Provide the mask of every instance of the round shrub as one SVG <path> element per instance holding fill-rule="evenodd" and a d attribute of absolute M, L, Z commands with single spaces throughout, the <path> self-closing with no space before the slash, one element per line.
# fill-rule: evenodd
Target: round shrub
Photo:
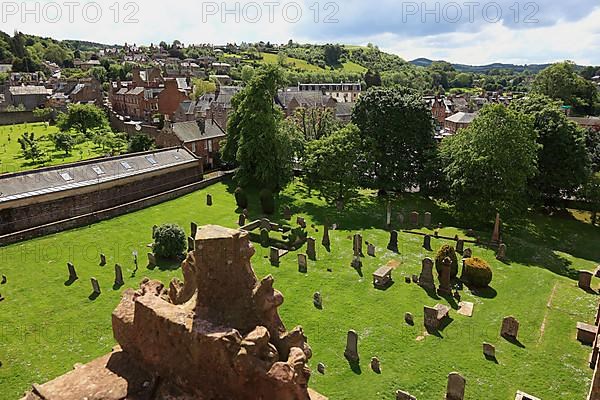
<path fill-rule="evenodd" d="M 248 207 L 248 198 L 246 193 L 245 190 L 240 187 L 237 187 L 234 193 L 237 205 L 240 209 L 247 209 Z"/>
<path fill-rule="evenodd" d="M 475 287 L 483 288 L 488 287 L 492 280 L 493 274 L 489 264 L 483 259 L 476 257 L 464 259 L 464 267 L 462 279 L 467 283 Z"/>
<path fill-rule="evenodd" d="M 156 256 L 164 258 L 176 258 L 184 254 L 187 248 L 187 242 L 186 235 L 183 229 L 177 225 L 173 224 L 166 224 L 158 227 L 155 232 L 154 237 L 153 251 Z"/>
<path fill-rule="evenodd" d="M 261 207 L 264 214 L 270 215 L 274 214 L 275 210 L 275 202 L 273 194 L 271 190 L 267 189 L 261 190 L 259 195 L 260 199 Z"/>
<path fill-rule="evenodd" d="M 443 260 L 447 257 L 452 260 L 451 269 L 451 277 L 454 278 L 458 275 L 458 262 L 455 250 L 451 245 L 445 244 L 438 251 L 436 256 L 435 263 L 436 269 L 438 273 L 441 273 L 443 265 Z"/>

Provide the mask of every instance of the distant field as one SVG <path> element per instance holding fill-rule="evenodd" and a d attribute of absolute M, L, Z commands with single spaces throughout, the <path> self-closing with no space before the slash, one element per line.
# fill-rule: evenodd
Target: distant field
<path fill-rule="evenodd" d="M 102 149 L 98 148 L 91 142 L 87 142 L 76 146 L 71 152 L 70 156 L 65 156 L 64 151 L 56 151 L 52 143 L 47 136 L 58 131 L 56 127 L 52 126 L 48 126 L 44 123 L 32 123 L 7 126 L 0 126 L 0 173 L 5 173 L 25 171 L 43 167 L 64 164 L 97 157 L 104 155 Z M 25 132 L 34 132 L 36 138 L 41 138 L 41 145 L 43 149 L 49 157 L 49 160 L 43 163 L 34 163 L 29 160 L 24 159 L 21 152 L 21 148 L 18 142 L 18 138 Z"/>
<path fill-rule="evenodd" d="M 286 61 L 289 66 L 293 68 L 306 71 L 315 72 L 324 71 L 324 69 L 314 65 L 310 64 L 306 61 L 294 58 L 287 57 Z M 262 53 L 263 58 L 262 62 L 270 64 L 278 64 L 278 57 L 276 54 L 266 53 Z"/>

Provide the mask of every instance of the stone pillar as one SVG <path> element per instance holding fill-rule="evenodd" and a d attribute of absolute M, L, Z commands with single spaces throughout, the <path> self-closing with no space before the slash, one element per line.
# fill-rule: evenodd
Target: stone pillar
<path fill-rule="evenodd" d="M 431 244 L 431 236 L 429 235 L 425 235 L 424 239 L 423 248 L 427 250 L 428 251 L 432 251 Z"/>
<path fill-rule="evenodd" d="M 326 224 L 325 223 L 323 237 L 322 241 L 322 245 L 327 248 L 329 247 L 331 243 L 330 241 L 329 230 L 329 226 Z"/>
<path fill-rule="evenodd" d="M 350 330 L 347 335 L 347 339 L 346 348 L 344 354 L 348 361 L 353 362 L 359 362 L 358 345 L 358 334 L 354 330 Z"/>
<path fill-rule="evenodd" d="M 390 239 L 387 249 L 396 253 L 398 253 L 398 232 L 396 231 L 391 231 L 390 234 Z"/>
<path fill-rule="evenodd" d="M 75 268 L 73 264 L 69 262 L 70 263 L 67 263 L 69 274 L 69 281 L 73 282 L 77 280 L 78 278 Z"/>
<path fill-rule="evenodd" d="M 116 264 L 115 267 L 115 280 L 114 282 L 115 286 L 119 287 L 124 285 L 124 281 L 123 277 L 122 268 L 119 264 Z"/>
<path fill-rule="evenodd" d="M 452 295 L 451 286 L 451 266 L 452 262 L 450 258 L 446 257 L 442 262 L 442 269 L 439 276 L 440 285 L 438 289 L 438 295 Z"/>
<path fill-rule="evenodd" d="M 313 238 L 308 238 L 307 241 L 307 254 L 309 259 L 313 261 L 317 261 L 316 250 L 316 240 Z"/>
<path fill-rule="evenodd" d="M 433 274 L 433 269 L 434 263 L 431 258 L 425 258 L 422 262 L 422 269 L 421 273 L 419 277 L 419 285 L 427 290 L 436 290 Z"/>

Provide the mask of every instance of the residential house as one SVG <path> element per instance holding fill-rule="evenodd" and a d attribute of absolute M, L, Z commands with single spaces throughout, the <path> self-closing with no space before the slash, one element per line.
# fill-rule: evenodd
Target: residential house
<path fill-rule="evenodd" d="M 84 71 L 87 71 L 95 67 L 100 67 L 101 65 L 100 61 L 98 60 L 92 60 L 86 61 L 78 60 L 74 60 L 74 66 Z"/>
<path fill-rule="evenodd" d="M 212 62 L 212 67 L 215 71 L 217 75 L 227 75 L 229 74 L 231 69 L 231 65 L 227 63 L 215 62 L 213 64 Z"/>
<path fill-rule="evenodd" d="M 235 86 L 218 86 L 215 93 L 206 97 L 203 96 L 197 103 L 197 108 L 202 116 L 202 114 L 208 105 L 208 108 L 205 113 L 207 120 L 213 120 L 226 131 L 229 117 L 233 109 L 231 102 L 234 95 L 240 92 L 243 88 Z"/>
<path fill-rule="evenodd" d="M 183 101 L 190 99 L 191 90 L 185 78 L 181 79 L 165 79 L 164 89 L 158 94 L 158 112 L 167 118 L 172 120 L 173 116 Z"/>
<path fill-rule="evenodd" d="M 7 105 L 11 105 L 15 107 L 24 106 L 26 111 L 31 111 L 36 108 L 43 107 L 46 103 L 48 99 L 52 94 L 52 89 L 48 89 L 43 86 L 30 86 L 10 86 L 5 94 L 5 101 Z"/>
<path fill-rule="evenodd" d="M 445 119 L 445 129 L 451 134 L 455 134 L 461 129 L 468 127 L 473 121 L 477 115 L 476 113 L 471 113 L 459 112 Z"/>
<path fill-rule="evenodd" d="M 585 129 L 596 132 L 600 132 L 600 117 L 593 117 L 587 116 L 589 117 L 569 117 L 570 120 L 577 123 L 579 126 Z"/>
<path fill-rule="evenodd" d="M 297 91 L 304 92 L 311 92 L 320 91 L 324 94 L 333 98 L 338 102 L 350 102 L 352 103 L 357 101 L 362 92 L 362 86 L 360 82 L 354 83 L 345 83 L 334 83 L 298 84 Z"/>
<path fill-rule="evenodd" d="M 309 108 L 314 107 L 325 108 L 329 108 L 335 112 L 337 107 L 338 101 L 329 95 L 325 94 L 321 90 L 313 91 L 300 91 L 291 89 L 293 90 L 280 91 L 276 97 L 275 101 L 283 110 L 287 117 L 291 116 L 299 108 Z"/>

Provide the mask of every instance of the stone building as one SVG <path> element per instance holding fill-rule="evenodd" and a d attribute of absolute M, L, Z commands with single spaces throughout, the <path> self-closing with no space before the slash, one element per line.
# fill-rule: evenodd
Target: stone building
<path fill-rule="evenodd" d="M 108 158 L 95 159 L 37 170 L 3 175 L 0 178 L 0 244 L 5 243 L 8 236 L 23 232 L 23 237 L 36 236 L 28 232 L 41 226 L 55 224 L 68 220 L 120 206 L 201 181 L 203 176 L 202 162 L 184 147 L 167 149 Z"/>
<path fill-rule="evenodd" d="M 456 134 L 460 129 L 467 128 L 473 121 L 477 115 L 476 113 L 471 113 L 459 112 L 445 119 L 445 126 L 446 130 L 450 132 L 450 134 Z"/>

